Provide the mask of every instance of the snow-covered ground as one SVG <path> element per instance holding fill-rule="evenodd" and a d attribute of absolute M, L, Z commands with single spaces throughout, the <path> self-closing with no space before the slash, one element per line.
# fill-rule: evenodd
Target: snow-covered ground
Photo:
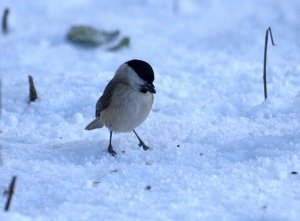
<path fill-rule="evenodd" d="M 10 213 L 0 212 L 0 221 L 45 220 L 212 220 L 256 220 L 300 220 L 300 174 L 292 175 L 291 171 L 300 172 L 300 1 L 266 1 L 178 0 L 177 13 L 173 12 L 172 1 L 138 0 L 60 0 L 38 1 L 2 0 L 0 5 L 1 14 L 5 7 L 12 9 L 9 17 L 9 35 L 0 35 L 0 76 L 2 83 L 1 94 L 2 100 L 0 134 L 0 195 L 7 187 L 13 175 L 18 177 Z M 109 135 L 106 129 L 90 131 L 82 130 L 93 118 L 96 101 L 120 64 L 134 57 L 148 61 L 152 65 L 156 75 L 155 84 L 157 91 L 153 108 L 148 119 L 136 131 L 153 150 L 145 152 L 141 149 L 133 133 L 113 135 L 113 145 L 119 156 L 113 158 L 106 153 Z M 74 46 L 66 41 L 66 34 L 70 27 L 77 24 L 85 24 L 108 30 L 120 29 L 122 35 L 131 37 L 131 47 L 115 53 L 106 51 L 102 48 L 88 49 Z M 271 25 L 276 46 L 268 48 L 268 100 L 264 102 L 262 77 L 265 30 Z M 38 102 L 28 104 L 28 74 L 33 75 L 39 98 Z M 5 205 L 6 197 L 0 197 L 0 206 Z"/>

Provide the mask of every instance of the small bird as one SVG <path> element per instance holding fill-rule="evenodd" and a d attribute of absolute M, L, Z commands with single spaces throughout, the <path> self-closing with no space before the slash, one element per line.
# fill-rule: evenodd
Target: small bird
<path fill-rule="evenodd" d="M 133 131 L 139 141 L 139 146 L 146 150 L 150 149 L 144 143 L 138 135 L 135 130 L 148 116 L 150 112 L 154 99 L 153 94 L 157 93 L 153 84 L 154 78 L 154 72 L 150 64 L 141 60 L 133 59 L 122 64 L 117 70 L 115 74 L 106 87 L 102 95 L 98 100 L 96 104 L 96 108 L 95 119 L 85 127 L 86 130 L 91 130 L 104 127 L 103 126 L 108 128 L 110 132 L 110 136 L 108 148 L 108 153 L 113 156 L 117 154 L 114 150 L 111 143 L 112 139 L 112 132 L 129 132 Z"/>

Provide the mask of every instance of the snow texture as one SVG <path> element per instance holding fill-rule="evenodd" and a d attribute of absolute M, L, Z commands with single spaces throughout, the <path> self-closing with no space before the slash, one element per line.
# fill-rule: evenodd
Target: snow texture
<path fill-rule="evenodd" d="M 0 212 L 0 221 L 57 220 L 129 220 L 194 220 L 263 221 L 300 220 L 300 175 L 291 172 L 300 172 L 300 39 L 300 2 L 295 0 L 285 1 L 265 1 L 179 0 L 175 1 L 133 0 L 60 0 L 39 1 L 2 0 L 0 4 L 0 11 L 9 6 L 9 34 L 0 36 L 1 119 L 0 130 L 0 195 L 7 187 L 13 175 L 18 177 L 10 212 Z M 106 152 L 109 136 L 107 129 L 85 131 L 84 127 L 93 119 L 96 101 L 120 64 L 134 58 L 143 59 L 151 64 L 155 72 L 155 84 L 157 92 L 152 110 L 148 118 L 136 131 L 153 150 L 143 151 L 133 133 L 113 134 L 113 146 L 118 153 L 117 157 L 111 157 Z M 75 46 L 66 41 L 66 34 L 71 26 L 84 24 L 107 30 L 119 29 L 124 36 L 130 36 L 131 47 L 118 52 L 108 52 L 101 48 L 94 49 Z M 262 77 L 265 30 L 271 26 L 276 47 L 268 46 L 268 99 L 264 102 Z M 39 99 L 34 103 L 28 103 L 28 74 L 33 76 Z M 6 197 L 0 197 L 0 206 L 5 205 Z M 173 2 L 177 2 L 177 10 L 173 12 Z"/>

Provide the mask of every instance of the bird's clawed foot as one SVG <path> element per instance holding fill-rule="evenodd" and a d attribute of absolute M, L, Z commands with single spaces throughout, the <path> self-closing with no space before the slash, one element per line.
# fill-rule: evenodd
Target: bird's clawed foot
<path fill-rule="evenodd" d="M 147 145 L 145 145 L 143 141 L 140 141 L 139 146 L 144 148 L 142 149 L 145 151 L 146 151 L 150 149 Z"/>
<path fill-rule="evenodd" d="M 146 146 L 140 137 L 139 137 L 135 130 L 133 130 L 134 133 L 138 139 L 140 143 L 139 144 L 140 147 L 143 147 L 143 151 L 144 149 L 145 151 L 150 149 L 147 145 Z"/>
<path fill-rule="evenodd" d="M 113 149 L 112 145 L 110 144 L 108 147 L 108 153 L 112 156 L 116 156 L 117 154 Z"/>

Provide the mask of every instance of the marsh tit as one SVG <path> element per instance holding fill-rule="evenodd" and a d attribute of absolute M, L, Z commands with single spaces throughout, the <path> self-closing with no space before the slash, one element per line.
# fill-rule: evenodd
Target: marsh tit
<path fill-rule="evenodd" d="M 152 95 L 157 93 L 153 84 L 154 78 L 154 72 L 150 64 L 144 61 L 135 59 L 126 62 L 118 68 L 115 74 L 106 87 L 102 95 L 98 100 L 96 104 L 96 108 L 95 119 L 85 127 L 86 130 L 91 130 L 104 127 L 103 126 L 108 128 L 110 132 L 110 136 L 108 148 L 108 153 L 115 157 L 116 153 L 113 149 L 111 142 L 113 132 L 129 132 L 133 131 L 139 141 L 139 145 L 145 150 L 150 149 L 144 143 L 138 135 L 135 130 L 147 117 L 149 114 L 155 97 Z"/>

